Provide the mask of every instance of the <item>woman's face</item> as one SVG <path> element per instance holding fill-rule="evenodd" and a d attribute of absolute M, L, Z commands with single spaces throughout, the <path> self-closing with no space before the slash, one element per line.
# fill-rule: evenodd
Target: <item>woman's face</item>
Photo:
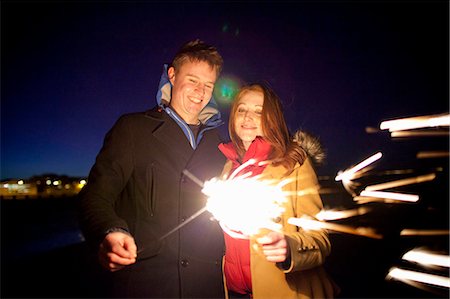
<path fill-rule="evenodd" d="M 258 91 L 246 91 L 243 95 L 239 100 L 237 104 L 236 114 L 234 119 L 234 123 L 235 129 L 237 136 L 241 139 L 246 150 L 248 150 L 250 144 L 254 141 L 257 136 L 263 136 L 262 128 L 261 123 L 261 118 L 264 100 L 263 93 Z"/>

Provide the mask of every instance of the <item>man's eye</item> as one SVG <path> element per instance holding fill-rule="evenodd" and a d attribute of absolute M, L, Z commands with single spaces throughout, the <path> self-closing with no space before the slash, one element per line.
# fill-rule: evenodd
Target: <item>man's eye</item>
<path fill-rule="evenodd" d="M 213 89 L 214 86 L 212 85 L 205 85 L 205 87 L 209 89 Z"/>
<path fill-rule="evenodd" d="M 197 83 L 197 80 L 193 79 L 189 79 L 189 81 L 193 83 Z"/>

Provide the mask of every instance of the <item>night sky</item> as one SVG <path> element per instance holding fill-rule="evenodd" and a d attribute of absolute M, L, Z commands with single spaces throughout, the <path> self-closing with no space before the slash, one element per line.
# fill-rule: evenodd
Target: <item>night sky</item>
<path fill-rule="evenodd" d="M 182 3 L 169 1 L 159 2 L 39 2 L 1 1 L 1 178 L 24 178 L 45 173 L 75 176 L 87 176 L 107 132 L 121 114 L 149 109 L 155 105 L 155 97 L 163 63 L 169 63 L 179 46 L 189 40 L 199 38 L 217 47 L 225 60 L 222 80 L 239 83 L 264 80 L 269 83 L 282 99 L 291 131 L 301 128 L 319 137 L 328 154 L 327 163 L 319 172 L 332 175 L 382 148 L 381 143 L 390 139 L 380 133 L 367 135 L 365 127 L 378 127 L 381 121 L 394 118 L 449 112 L 449 8 L 448 1 L 342 1 L 241 3 L 228 1 L 219 3 L 195 2 Z M 219 105 L 225 117 L 230 104 L 220 96 L 222 85 L 217 83 Z"/>

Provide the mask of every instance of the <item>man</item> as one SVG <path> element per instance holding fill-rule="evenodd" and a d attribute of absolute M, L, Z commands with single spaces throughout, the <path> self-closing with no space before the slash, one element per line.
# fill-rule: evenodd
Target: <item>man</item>
<path fill-rule="evenodd" d="M 81 193 L 81 226 L 86 239 L 98 248 L 99 261 L 102 266 L 112 272 L 115 297 L 171 297 L 175 298 L 202 297 L 212 298 L 223 297 L 223 287 L 221 271 L 221 259 L 223 255 L 223 239 L 221 230 L 217 223 L 210 220 L 211 215 L 205 212 L 178 230 L 171 231 L 205 206 L 205 197 L 201 192 L 201 187 L 186 176 L 186 170 L 203 181 L 219 175 L 225 161 L 216 146 L 221 142 L 217 128 L 222 123 L 219 112 L 211 101 L 214 85 L 222 67 L 223 60 L 215 48 L 197 40 L 183 46 L 176 55 L 170 67 L 165 66 L 157 96 L 158 106 L 149 111 L 122 116 L 107 134 L 102 148 L 90 173 L 88 183 Z"/>

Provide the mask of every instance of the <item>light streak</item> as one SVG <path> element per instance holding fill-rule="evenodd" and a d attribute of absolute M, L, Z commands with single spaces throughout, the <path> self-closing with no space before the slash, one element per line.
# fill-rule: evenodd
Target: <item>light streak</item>
<path fill-rule="evenodd" d="M 402 281 L 406 280 L 407 281 L 412 281 L 424 283 L 443 287 L 450 288 L 450 278 L 431 274 L 413 271 L 407 270 L 402 269 L 394 267 L 390 271 L 387 276 L 387 278 L 393 278 Z"/>
<path fill-rule="evenodd" d="M 422 250 L 415 249 L 409 251 L 403 255 L 402 259 L 413 262 L 426 265 L 432 265 L 450 268 L 450 256 L 433 253 Z"/>
<path fill-rule="evenodd" d="M 449 235 L 449 230 L 426 230 L 408 229 L 403 229 L 400 233 L 401 236 L 432 236 L 445 235 Z"/>
<path fill-rule="evenodd" d="M 381 235 L 376 233 L 373 229 L 364 227 L 357 227 L 357 228 L 349 226 L 338 224 L 323 222 L 315 220 L 303 218 L 295 218 L 293 217 L 288 219 L 288 223 L 302 228 L 308 230 L 319 230 L 324 229 L 338 232 L 345 233 L 367 237 L 377 239 L 381 239 L 384 237 Z"/>
<path fill-rule="evenodd" d="M 381 122 L 380 127 L 381 131 L 387 129 L 391 132 L 396 131 L 408 130 L 413 129 L 429 127 L 450 126 L 450 114 L 437 114 L 439 115 L 422 116 L 405 118 L 386 121 Z"/>
<path fill-rule="evenodd" d="M 411 137 L 421 137 L 440 136 L 448 136 L 450 132 L 446 131 L 395 131 L 390 133 L 392 138 Z"/>
<path fill-rule="evenodd" d="M 360 208 L 348 210 L 341 211 L 329 210 L 323 210 L 321 211 L 317 214 L 315 216 L 318 220 L 322 221 L 337 220 L 365 214 L 371 210 L 367 208 L 360 207 Z"/>
<path fill-rule="evenodd" d="M 360 170 L 368 166 L 369 165 L 382 157 L 382 154 L 383 153 L 379 152 L 361 162 L 355 166 L 342 172 L 338 173 L 338 174 L 335 179 L 336 181 L 345 180 L 349 180 L 353 179 L 356 173 Z"/>
<path fill-rule="evenodd" d="M 368 186 L 364 189 L 367 191 L 374 191 L 397 187 L 402 186 L 419 183 L 430 181 L 434 179 L 435 179 L 436 175 L 433 173 L 434 174 L 429 174 L 420 176 L 393 181 L 374 185 Z"/>
<path fill-rule="evenodd" d="M 427 158 L 438 158 L 449 157 L 450 155 L 450 153 L 447 151 L 422 151 L 417 153 L 416 158 L 420 159 Z"/>
<path fill-rule="evenodd" d="M 232 175 L 230 179 L 224 180 L 213 179 L 206 182 L 202 191 L 209 197 L 206 205 L 207 209 L 221 225 L 226 227 L 231 230 L 242 233 L 245 235 L 252 235 L 258 233 L 260 229 L 265 228 L 277 231 L 281 230 L 281 224 L 274 221 L 284 212 L 283 204 L 286 200 L 286 196 L 281 187 L 285 182 L 283 181 L 278 184 L 273 184 L 273 181 L 268 181 L 260 180 L 255 177 L 248 178 L 238 177 L 231 179 Z"/>
<path fill-rule="evenodd" d="M 392 192 L 374 191 L 370 191 L 364 190 L 359 194 L 362 196 L 379 198 L 395 200 L 402 201 L 412 202 L 416 202 L 420 199 L 418 195 L 399 193 Z"/>

